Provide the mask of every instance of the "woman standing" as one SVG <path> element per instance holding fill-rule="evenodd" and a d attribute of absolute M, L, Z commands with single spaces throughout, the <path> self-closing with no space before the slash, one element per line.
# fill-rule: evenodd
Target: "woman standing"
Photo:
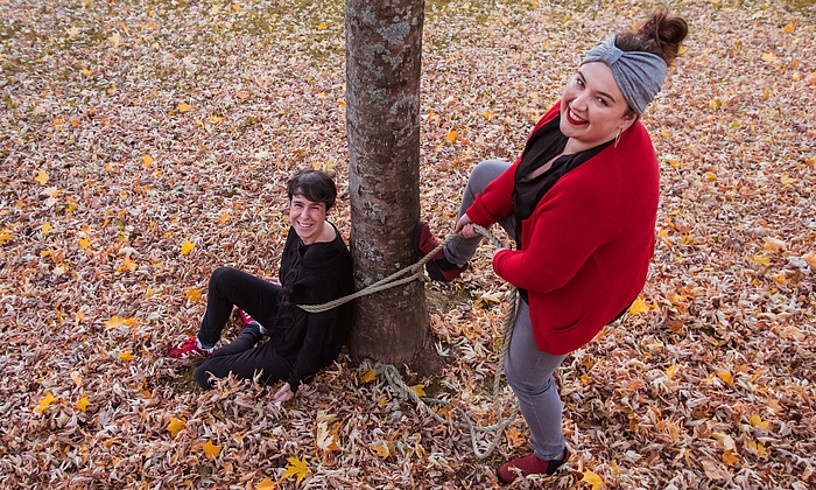
<path fill-rule="evenodd" d="M 461 210 L 455 229 L 459 236 L 450 243 L 427 265 L 429 275 L 436 280 L 451 281 L 465 269 L 481 239 L 471 224 L 486 226 L 499 222 L 518 244 L 518 250 L 500 249 L 493 257 L 494 272 L 518 288 L 520 295 L 518 314 L 505 365 L 507 379 L 518 398 L 522 414 L 529 427 L 534 453 L 503 464 L 498 470 L 498 478 L 505 483 L 530 474 L 552 474 L 569 456 L 562 430 L 562 405 L 552 375 L 569 353 L 591 341 L 603 326 L 622 316 L 643 288 L 654 247 L 654 235 L 659 189 L 658 164 L 652 142 L 639 117 L 659 91 L 688 31 L 686 21 L 658 8 L 636 33 L 617 34 L 591 49 L 559 100 L 536 125 L 519 159 L 513 164 L 495 161 L 481 162 L 474 170 L 465 189 Z M 418 251 L 428 253 L 439 243 L 424 222 L 414 230 Z"/>

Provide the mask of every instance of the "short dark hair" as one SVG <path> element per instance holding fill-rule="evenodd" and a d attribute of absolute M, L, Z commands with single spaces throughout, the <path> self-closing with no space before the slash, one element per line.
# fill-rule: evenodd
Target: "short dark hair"
<path fill-rule="evenodd" d="M 337 189 L 333 180 L 326 174 L 318 170 L 307 169 L 299 171 L 294 177 L 290 179 L 287 185 L 287 191 L 290 202 L 294 196 L 300 195 L 313 202 L 320 203 L 324 203 L 327 211 L 333 207 L 336 203 Z"/>

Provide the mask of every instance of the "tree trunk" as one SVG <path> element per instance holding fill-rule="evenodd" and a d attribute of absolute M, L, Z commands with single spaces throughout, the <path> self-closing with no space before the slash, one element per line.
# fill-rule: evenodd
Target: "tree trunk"
<path fill-rule="evenodd" d="M 417 261 L 411 245 L 412 230 L 419 217 L 419 103 L 422 31 L 424 16 L 424 0 L 346 0 L 347 134 L 350 158 L 349 190 L 351 205 L 352 227 L 350 241 L 355 267 L 355 285 L 360 289 Z M 356 300 L 354 326 L 350 346 L 352 357 L 358 360 L 370 358 L 399 366 L 411 363 L 426 344 L 429 330 L 423 283 L 415 282 Z"/>

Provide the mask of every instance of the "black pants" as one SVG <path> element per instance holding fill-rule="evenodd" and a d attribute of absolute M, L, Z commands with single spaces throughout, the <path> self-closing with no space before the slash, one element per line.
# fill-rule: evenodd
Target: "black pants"
<path fill-rule="evenodd" d="M 235 305 L 244 310 L 267 329 L 275 327 L 274 322 L 278 308 L 279 286 L 252 275 L 227 267 L 220 267 L 212 273 L 209 283 L 208 301 L 206 310 L 198 336 L 200 342 L 206 346 L 212 346 L 220 339 L 223 327 L 229 319 Z M 257 372 L 262 372 L 260 380 L 265 383 L 273 383 L 286 377 L 291 370 L 291 364 L 276 352 L 274 343 L 268 342 L 257 345 L 261 335 L 257 326 L 249 325 L 240 332 L 236 339 L 211 357 L 205 360 L 195 371 L 195 379 L 200 386 L 205 389 L 211 388 L 210 377 L 222 378 L 232 373 L 239 378 L 253 378 Z"/>

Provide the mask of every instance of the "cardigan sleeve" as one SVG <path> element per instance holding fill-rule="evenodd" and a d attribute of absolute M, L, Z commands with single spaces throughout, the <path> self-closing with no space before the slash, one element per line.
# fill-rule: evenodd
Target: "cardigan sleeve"
<path fill-rule="evenodd" d="M 532 292 L 547 293 L 562 287 L 574 277 L 598 248 L 608 241 L 615 227 L 614 219 L 609 215 L 609 210 L 615 206 L 609 201 L 613 198 L 600 182 L 587 182 L 585 167 L 583 172 L 575 171 L 561 179 L 548 193 L 536 209 L 534 214 L 535 224 L 524 250 L 502 250 L 494 256 L 493 266 L 497 274 L 515 286 Z"/>

